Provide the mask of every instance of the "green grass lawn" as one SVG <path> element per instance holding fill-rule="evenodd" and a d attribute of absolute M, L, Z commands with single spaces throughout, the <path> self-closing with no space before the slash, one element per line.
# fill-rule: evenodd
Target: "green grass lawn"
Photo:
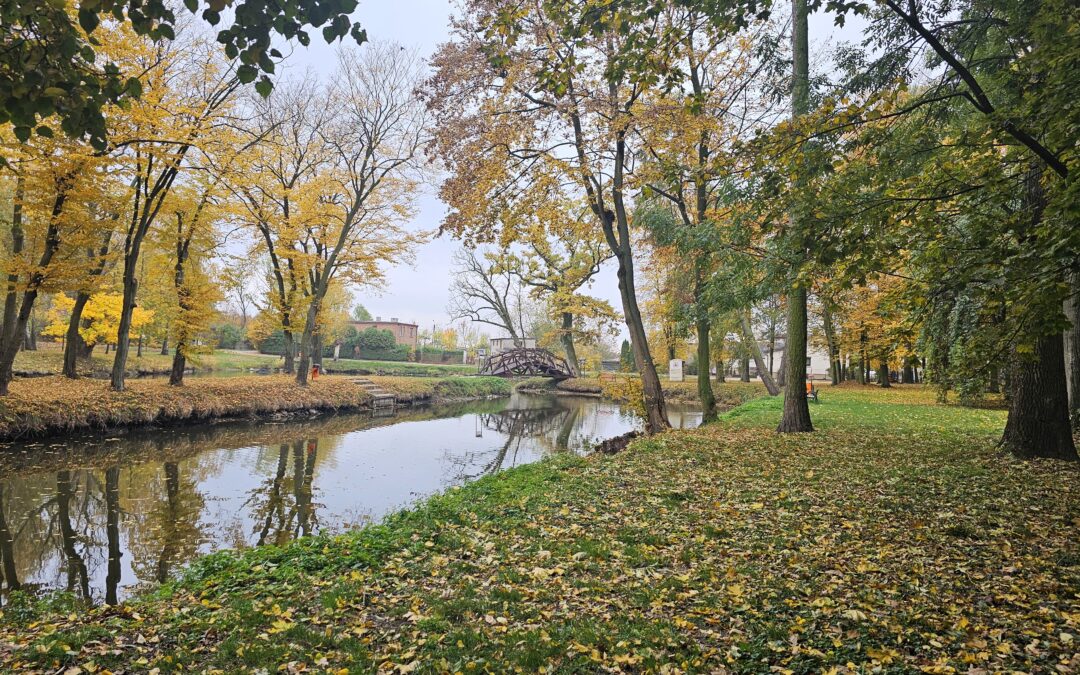
<path fill-rule="evenodd" d="M 325 359 L 323 364 L 329 371 L 383 375 L 402 375 L 440 377 L 477 373 L 476 367 L 471 365 L 448 365 L 344 359 L 336 361 Z M 194 355 L 189 361 L 189 367 L 201 372 L 214 373 L 242 372 L 267 368 L 274 369 L 284 365 L 281 357 L 250 352 L 227 350 L 216 350 L 211 353 Z M 59 374 L 62 369 L 62 352 L 57 344 L 43 343 L 38 351 L 22 351 L 17 354 L 14 366 L 15 372 L 23 372 Z M 137 356 L 133 348 L 128 361 L 128 372 L 166 374 L 171 370 L 172 356 L 161 355 L 157 349 L 145 349 L 142 356 Z M 113 356 L 98 349 L 90 359 L 80 364 L 80 371 L 87 376 L 103 376 L 111 371 Z"/>
<path fill-rule="evenodd" d="M 797 672 L 1075 672 L 1080 662 L 1080 553 L 1075 540 L 1080 517 L 1080 477 L 1074 467 L 1051 461 L 1019 462 L 995 450 L 1005 413 L 936 405 L 930 393 L 909 386 L 890 389 L 827 387 L 812 411 L 819 432 L 780 436 L 773 431 L 781 413 L 778 399 L 753 400 L 703 430 L 673 432 L 636 442 L 619 456 L 579 458 L 565 455 L 490 477 L 434 498 L 377 526 L 342 536 L 310 538 L 286 547 L 210 555 L 170 587 L 122 607 L 77 612 L 60 601 L 50 610 L 18 596 L 4 608 L 0 631 L 0 657 L 8 668 L 60 673 L 71 667 L 123 670 L 385 672 Z"/>

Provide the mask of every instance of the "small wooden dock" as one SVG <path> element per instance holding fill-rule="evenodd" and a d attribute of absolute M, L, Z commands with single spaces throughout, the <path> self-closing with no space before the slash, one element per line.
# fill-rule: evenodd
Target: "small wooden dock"
<path fill-rule="evenodd" d="M 372 406 L 373 412 L 388 411 L 392 413 L 396 407 L 396 396 L 393 394 L 383 389 L 377 384 L 366 378 L 356 378 L 351 381 L 363 388 L 366 392 L 372 396 Z"/>

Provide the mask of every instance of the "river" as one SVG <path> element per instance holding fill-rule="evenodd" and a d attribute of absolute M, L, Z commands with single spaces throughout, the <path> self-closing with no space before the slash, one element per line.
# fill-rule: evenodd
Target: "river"
<path fill-rule="evenodd" d="M 435 492 L 558 452 L 583 452 L 596 442 L 642 426 L 637 417 L 616 404 L 594 398 L 516 394 L 504 399 L 406 409 L 387 417 L 353 414 L 275 421 L 227 422 L 160 429 L 134 429 L 123 433 L 74 435 L 60 439 L 0 444 L 0 565 L 6 589 L 67 590 L 94 603 L 115 602 L 167 579 L 197 557 L 221 549 L 283 544 L 300 536 L 344 530 L 374 522 Z M 701 413 L 692 409 L 669 406 L 673 426 L 690 428 L 700 423 Z"/>

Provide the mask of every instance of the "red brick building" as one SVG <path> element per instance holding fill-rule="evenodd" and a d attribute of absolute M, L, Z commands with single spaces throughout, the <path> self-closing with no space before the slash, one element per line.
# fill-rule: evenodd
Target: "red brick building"
<path fill-rule="evenodd" d="M 396 343 L 400 345 L 404 344 L 413 349 L 417 348 L 418 332 L 418 328 L 417 324 L 399 322 L 397 318 L 392 318 L 388 321 L 382 321 L 380 317 L 376 317 L 374 321 L 352 321 L 351 324 L 357 331 L 362 331 L 370 328 L 374 328 L 382 330 L 388 330 L 394 336 Z"/>

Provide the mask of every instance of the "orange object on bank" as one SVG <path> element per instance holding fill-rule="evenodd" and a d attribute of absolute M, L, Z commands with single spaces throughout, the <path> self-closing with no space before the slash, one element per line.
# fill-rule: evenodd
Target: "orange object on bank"
<path fill-rule="evenodd" d="M 316 380 L 318 378 L 319 370 L 319 366 L 316 364 L 312 366 L 311 376 L 312 380 Z"/>

